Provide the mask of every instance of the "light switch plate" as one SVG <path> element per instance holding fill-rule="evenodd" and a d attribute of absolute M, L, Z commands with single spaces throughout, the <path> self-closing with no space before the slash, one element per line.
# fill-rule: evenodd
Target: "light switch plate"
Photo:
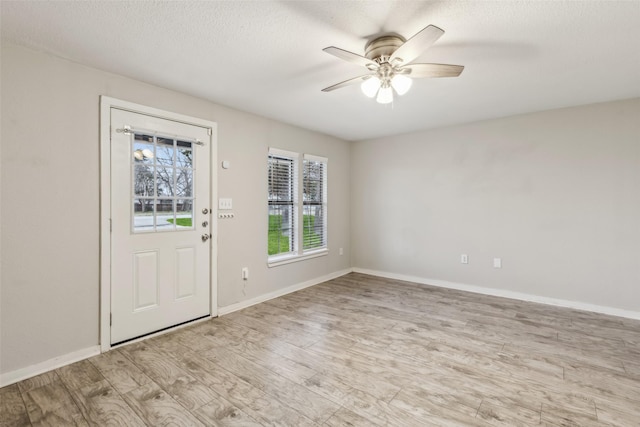
<path fill-rule="evenodd" d="M 232 208 L 232 199 L 230 198 L 220 198 L 219 200 L 219 204 L 218 209 L 221 210 L 231 210 Z"/>

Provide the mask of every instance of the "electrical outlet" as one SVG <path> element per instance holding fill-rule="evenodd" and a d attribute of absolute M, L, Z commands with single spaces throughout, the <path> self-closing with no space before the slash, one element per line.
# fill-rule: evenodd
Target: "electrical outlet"
<path fill-rule="evenodd" d="M 494 258 L 493 261 L 493 267 L 496 268 L 501 268 L 501 258 Z"/>
<path fill-rule="evenodd" d="M 243 267 L 242 270 L 242 279 L 244 280 L 248 280 L 249 276 L 249 272 L 248 267 Z"/>
<path fill-rule="evenodd" d="M 461 254 L 460 261 L 463 264 L 468 264 L 468 255 L 466 254 Z"/>
<path fill-rule="evenodd" d="M 344 252 L 343 248 L 339 248 L 339 255 L 343 255 L 344 253 Z"/>

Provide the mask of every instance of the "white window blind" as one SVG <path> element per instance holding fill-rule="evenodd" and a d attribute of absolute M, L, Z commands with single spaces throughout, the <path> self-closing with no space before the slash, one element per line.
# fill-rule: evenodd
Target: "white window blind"
<path fill-rule="evenodd" d="M 297 199 L 297 168 L 298 154 L 274 149 L 270 149 L 268 159 L 268 212 L 269 217 L 268 236 L 268 256 L 296 253 L 297 248 Z"/>
<path fill-rule="evenodd" d="M 326 234 L 327 230 L 327 159 L 320 157 L 305 154 L 303 161 L 303 251 L 316 250 L 322 248 L 326 248 L 327 244 Z"/>

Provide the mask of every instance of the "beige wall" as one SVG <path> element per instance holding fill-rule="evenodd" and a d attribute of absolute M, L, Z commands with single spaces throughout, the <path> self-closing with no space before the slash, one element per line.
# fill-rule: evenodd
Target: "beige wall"
<path fill-rule="evenodd" d="M 5 373 L 96 345 L 99 339 L 99 96 L 104 95 L 218 122 L 218 160 L 230 160 L 232 168 L 224 171 L 217 166 L 219 197 L 233 197 L 235 220 L 219 220 L 218 253 L 218 287 L 219 306 L 224 307 L 345 269 L 350 267 L 349 226 L 349 144 L 340 140 L 213 104 L 207 101 L 90 68 L 10 44 L 2 44 L 1 73 L 2 94 L 1 143 L 1 232 L 2 260 L 0 304 L 0 373 Z M 329 256 L 268 269 L 266 265 L 267 208 L 266 203 L 266 155 L 269 146 L 329 157 Z M 241 281 L 241 267 L 250 268 L 250 280 Z M 339 247 L 344 247 L 345 256 L 338 256 Z"/>
<path fill-rule="evenodd" d="M 451 282 L 640 312 L 640 99 L 622 101 L 536 113 L 356 143 L 352 147 L 352 262 L 354 267 Z M 503 269 L 493 269 L 493 257 L 502 257 Z M 464 253 L 469 254 L 469 265 L 461 265 L 459 256 Z"/>
<path fill-rule="evenodd" d="M 98 344 L 99 274 L 99 95 L 105 95 L 218 122 L 218 159 L 232 162 L 231 170 L 217 169 L 219 197 L 233 197 L 235 220 L 219 220 L 218 257 L 219 306 L 224 307 L 352 267 L 447 281 L 640 312 L 640 220 L 640 99 L 544 112 L 350 144 L 337 139 L 213 104 L 207 101 L 90 68 L 10 44 L 2 44 L 1 73 L 1 201 L 0 374 L 10 372 Z M 329 157 L 329 256 L 268 269 L 266 265 L 266 154 L 269 146 Z M 243 283 L 239 272 L 249 266 L 251 279 Z M 491 267 L 492 257 L 502 257 L 503 269 Z M 469 265 L 459 264 L 460 253 L 470 254 Z M 337 255 L 342 246 L 346 255 Z"/>

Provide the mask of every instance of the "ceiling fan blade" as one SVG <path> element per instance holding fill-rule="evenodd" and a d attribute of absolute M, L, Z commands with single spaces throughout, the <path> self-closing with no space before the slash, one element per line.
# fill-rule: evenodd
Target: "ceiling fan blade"
<path fill-rule="evenodd" d="M 364 75 L 349 79 L 331 86 L 322 89 L 323 92 L 329 92 L 346 86 L 358 83 L 361 81 L 366 79 L 373 75 L 374 74 L 366 74 L 368 75 Z"/>
<path fill-rule="evenodd" d="M 412 78 L 427 78 L 450 77 L 456 77 L 460 75 L 464 68 L 464 66 L 459 65 L 424 63 L 422 64 L 410 64 L 400 69 L 402 71 L 408 70 L 408 76 Z"/>
<path fill-rule="evenodd" d="M 358 65 L 364 66 L 370 69 L 376 69 L 379 67 L 377 63 L 367 58 L 357 54 L 333 46 L 322 49 L 323 51 L 335 56 L 346 61 L 354 63 Z"/>
<path fill-rule="evenodd" d="M 399 47 L 391 56 L 389 62 L 393 62 L 395 60 L 400 60 L 402 64 L 407 64 L 416 58 L 424 51 L 432 45 L 444 34 L 444 30 L 432 25 L 431 24 L 416 34 Z"/>

